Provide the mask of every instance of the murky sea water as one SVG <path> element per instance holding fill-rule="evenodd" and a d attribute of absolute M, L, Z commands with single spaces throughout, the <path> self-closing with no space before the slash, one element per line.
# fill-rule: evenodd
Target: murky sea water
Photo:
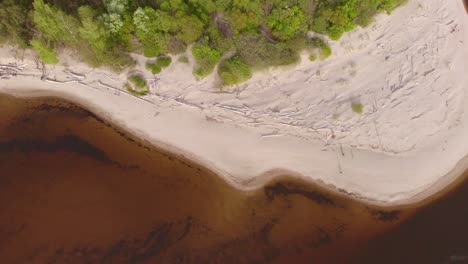
<path fill-rule="evenodd" d="M 468 263 L 468 184 L 463 180 L 447 194 L 433 201 L 407 208 L 379 208 L 292 178 L 285 176 L 256 191 L 240 191 L 231 187 L 209 170 L 182 157 L 158 149 L 132 136 L 90 112 L 63 100 L 48 98 L 22 100 L 0 95 L 0 263 Z"/>

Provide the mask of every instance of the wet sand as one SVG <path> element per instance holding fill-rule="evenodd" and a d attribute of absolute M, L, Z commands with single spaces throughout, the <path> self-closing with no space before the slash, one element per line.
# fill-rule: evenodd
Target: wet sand
<path fill-rule="evenodd" d="M 212 172 L 184 158 L 155 148 L 126 133 L 91 113 L 73 104 L 54 98 L 30 99 L 26 100 L 0 96 L 0 222 L 0 259 L 6 263 L 282 263 L 294 261 L 298 263 L 372 263 L 389 253 L 394 257 L 383 260 L 418 260 L 431 253 L 431 260 L 450 259 L 451 250 L 432 250 L 421 255 L 408 255 L 407 248 L 415 244 L 423 245 L 428 239 L 419 234 L 431 234 L 435 245 L 449 247 L 460 246 L 457 257 L 468 255 L 466 244 L 449 243 L 453 238 L 468 233 L 468 228 L 460 223 L 468 223 L 468 213 L 459 198 L 454 201 L 450 195 L 441 195 L 436 199 L 405 208 L 383 208 L 370 205 L 338 193 L 331 192 L 320 187 L 284 176 L 255 191 L 240 191 L 230 186 Z M 459 180 L 458 188 L 450 193 L 468 200 L 467 180 Z M 392 244 L 401 245 L 401 249 L 388 249 Z M 458 232 L 450 233 L 449 229 L 458 227 Z"/>

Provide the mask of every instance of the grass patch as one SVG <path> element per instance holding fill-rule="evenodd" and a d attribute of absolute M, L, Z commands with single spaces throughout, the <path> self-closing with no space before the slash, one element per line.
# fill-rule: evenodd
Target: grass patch
<path fill-rule="evenodd" d="M 151 63 L 146 63 L 146 68 L 154 74 L 156 74 L 160 73 L 163 69 L 168 67 L 171 63 L 172 61 L 171 57 L 165 56 L 164 56 L 157 58 L 157 60 L 155 62 Z"/>
<path fill-rule="evenodd" d="M 128 78 L 128 81 L 124 86 L 125 89 L 132 94 L 137 96 L 141 96 L 145 95 L 149 93 L 149 89 L 147 83 L 145 79 L 139 75 L 133 75 Z"/>
<path fill-rule="evenodd" d="M 218 69 L 218 74 L 223 82 L 224 85 L 233 85 L 241 83 L 247 80 L 252 77 L 252 72 L 249 66 L 241 61 L 238 56 L 225 60 L 221 63 Z"/>
<path fill-rule="evenodd" d="M 362 103 L 353 103 L 352 102 L 351 107 L 353 111 L 354 112 L 358 114 L 362 114 L 363 113 L 363 109 L 364 107 Z"/>

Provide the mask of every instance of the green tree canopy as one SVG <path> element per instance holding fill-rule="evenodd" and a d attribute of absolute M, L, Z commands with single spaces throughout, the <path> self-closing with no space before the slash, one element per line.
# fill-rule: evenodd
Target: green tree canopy
<path fill-rule="evenodd" d="M 304 34 L 307 30 L 305 17 L 303 12 L 298 6 L 294 6 L 290 8 L 277 8 L 273 9 L 272 13 L 268 17 L 268 25 L 273 31 L 273 35 L 278 38 L 282 40 L 287 40 L 292 38 L 300 34 Z"/>
<path fill-rule="evenodd" d="M 34 8 L 33 16 L 33 20 L 42 37 L 46 40 L 61 44 L 75 45 L 78 41 L 78 30 L 79 24 L 78 20 L 74 17 L 53 6 L 47 4 L 42 0 L 34 0 L 33 6 Z"/>

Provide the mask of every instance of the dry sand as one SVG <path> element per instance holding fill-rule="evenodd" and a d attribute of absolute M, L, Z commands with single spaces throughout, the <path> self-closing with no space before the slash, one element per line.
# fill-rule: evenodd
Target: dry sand
<path fill-rule="evenodd" d="M 219 82 L 214 75 L 199 81 L 192 74 L 193 59 L 187 64 L 176 62 L 158 76 L 160 80 L 147 97 L 137 99 L 121 89 L 130 70 L 118 75 L 104 68 L 93 69 L 72 59 L 71 55 L 63 51 L 60 65 L 46 67 L 45 72 L 35 63 L 33 54 L 27 51 L 24 55 L 5 47 L 0 49 L 0 70 L 5 74 L 15 72 L 16 76 L 4 75 L 0 83 L 0 91 L 19 96 L 58 96 L 81 104 L 154 144 L 194 158 L 219 173 L 229 182 L 242 189 L 256 188 L 272 177 L 285 172 L 321 183 L 375 203 L 396 204 L 415 202 L 431 195 L 453 182 L 468 166 L 468 159 L 463 159 L 468 152 L 468 106 L 466 92 L 468 88 L 468 19 L 461 0 L 410 0 L 408 4 L 394 11 L 391 16 L 380 15 L 371 26 L 348 33 L 339 42 L 330 42 L 334 52 L 331 58 L 322 62 L 309 62 L 305 53 L 301 63 L 293 67 L 274 68 L 258 73 L 247 83 L 220 91 Z M 356 114 L 351 108 L 352 103 L 363 103 L 363 114 Z M 135 55 L 140 64 L 135 69 L 143 72 L 146 59 Z"/>

